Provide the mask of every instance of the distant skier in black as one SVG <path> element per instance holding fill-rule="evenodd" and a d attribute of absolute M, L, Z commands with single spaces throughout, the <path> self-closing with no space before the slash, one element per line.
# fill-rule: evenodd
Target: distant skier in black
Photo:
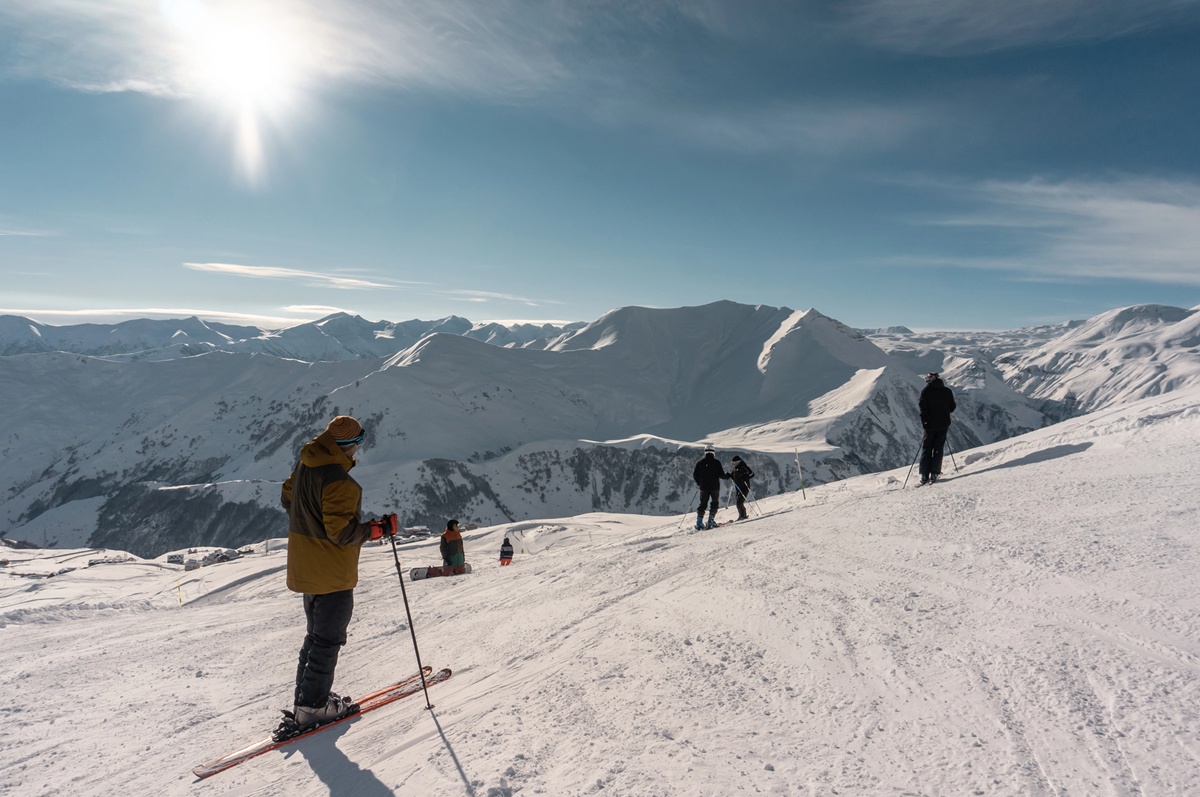
<path fill-rule="evenodd" d="M 748 518 L 745 506 L 745 502 L 749 496 L 750 488 L 750 480 L 755 476 L 752 470 L 740 457 L 736 455 L 732 458 L 733 466 L 731 477 L 736 493 L 736 505 L 739 513 L 738 520 L 744 520 Z"/>
<path fill-rule="evenodd" d="M 506 566 L 510 565 L 513 557 L 513 547 L 508 537 L 505 537 L 500 550 L 500 566 Z"/>
<path fill-rule="evenodd" d="M 951 421 L 951 414 L 956 410 L 956 403 L 952 392 L 944 383 L 937 372 L 932 372 L 925 375 L 927 385 L 922 391 L 919 401 L 920 417 L 924 431 L 919 469 L 922 484 L 934 482 L 941 474 L 943 451 Z"/>
<path fill-rule="evenodd" d="M 706 446 L 704 456 L 695 466 L 693 476 L 694 480 L 699 487 L 700 501 L 697 513 L 696 530 L 715 527 L 715 514 L 719 508 L 720 480 L 731 478 L 717 458 L 713 446 Z M 708 510 L 707 524 L 704 521 L 704 513 Z"/>

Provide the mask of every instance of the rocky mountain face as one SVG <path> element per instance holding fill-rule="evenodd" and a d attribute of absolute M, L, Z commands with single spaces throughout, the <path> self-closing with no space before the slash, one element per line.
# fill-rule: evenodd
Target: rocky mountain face
<path fill-rule="evenodd" d="M 755 493 L 760 496 L 911 463 L 921 438 L 916 405 L 925 370 L 941 370 L 960 401 L 949 443 L 955 452 L 1041 427 L 1112 395 L 1133 398 L 1137 384 L 1162 392 L 1196 379 L 1195 311 L 1122 310 L 1080 325 L 1006 333 L 924 336 L 893 326 L 867 336 L 817 312 L 722 302 L 699 308 L 621 308 L 587 325 L 502 327 L 452 317 L 434 322 L 369 322 L 346 314 L 275 332 L 186 320 L 54 328 L 7 316 L 0 323 L 0 396 L 15 422 L 0 437 L 0 531 L 12 539 L 118 548 L 146 556 L 196 544 L 235 546 L 286 533 L 278 492 L 302 447 L 336 414 L 354 414 L 368 432 L 353 475 L 364 486 L 366 514 L 397 511 L 403 523 L 440 529 L 449 516 L 484 524 L 586 512 L 685 513 L 695 507 L 691 470 L 705 443 L 715 443 L 725 464 L 737 452 L 756 470 Z M 1149 355 L 1156 364 L 1140 378 L 1127 373 Z M 1109 382 L 1093 377 L 1103 367 Z"/>

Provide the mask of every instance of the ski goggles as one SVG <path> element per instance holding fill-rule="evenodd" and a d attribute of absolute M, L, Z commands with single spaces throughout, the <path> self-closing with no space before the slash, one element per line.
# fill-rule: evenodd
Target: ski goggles
<path fill-rule="evenodd" d="M 365 432 L 360 432 L 359 435 L 353 438 L 345 440 L 336 440 L 335 442 L 340 446 L 360 445 L 365 438 Z"/>

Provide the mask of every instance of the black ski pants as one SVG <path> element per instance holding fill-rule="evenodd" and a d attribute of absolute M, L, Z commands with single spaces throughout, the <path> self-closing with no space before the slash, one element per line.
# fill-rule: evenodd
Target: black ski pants
<path fill-rule="evenodd" d="M 703 517 L 711 499 L 711 514 L 715 514 L 719 508 L 720 485 L 719 483 L 714 487 L 708 488 L 701 486 L 699 491 L 700 497 L 700 503 L 697 512 L 699 517 Z"/>
<path fill-rule="evenodd" d="M 919 471 L 923 478 L 932 475 L 940 475 L 942 469 L 943 451 L 947 436 L 948 429 L 933 430 L 926 429 L 922 441 L 922 447 Z"/>
<path fill-rule="evenodd" d="M 347 642 L 347 629 L 353 610 L 353 589 L 320 595 L 304 594 L 303 601 L 307 626 L 307 632 L 300 650 L 296 681 L 295 705 L 308 707 L 320 707 L 325 705 L 331 690 L 340 649 Z"/>
<path fill-rule="evenodd" d="M 749 494 L 749 483 L 743 484 L 734 481 L 733 483 L 736 496 L 736 505 L 738 512 L 740 518 L 747 518 L 747 513 L 745 507 L 745 502 Z"/>

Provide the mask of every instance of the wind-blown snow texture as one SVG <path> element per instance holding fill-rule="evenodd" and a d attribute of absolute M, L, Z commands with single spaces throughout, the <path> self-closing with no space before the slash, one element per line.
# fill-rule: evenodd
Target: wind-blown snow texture
<path fill-rule="evenodd" d="M 407 584 L 423 659 L 456 675 L 432 692 L 432 713 L 417 696 L 196 785 L 190 767 L 265 733 L 288 700 L 302 628 L 300 600 L 283 586 L 283 540 L 242 559 L 186 573 L 160 560 L 84 566 L 119 551 L 8 551 L 0 576 L 0 641 L 3 645 L 0 793 L 15 795 L 474 795 L 478 797 L 605 795 L 1192 795 L 1200 788 L 1200 387 L 1093 414 L 957 455 L 944 484 L 901 491 L 904 468 L 759 500 L 755 520 L 695 533 L 687 516 L 588 515 L 480 529 L 464 535 L 474 575 Z M 336 687 L 353 696 L 416 668 L 390 548 L 366 548 L 349 643 L 339 663 Z M 404 568 L 437 561 L 436 539 L 401 545 Z M 512 567 L 497 567 L 499 543 L 507 533 L 518 547 Z"/>
<path fill-rule="evenodd" d="M 694 504 L 691 467 L 705 442 L 717 445 L 725 462 L 736 452 L 752 462 L 760 496 L 818 484 L 910 463 L 921 438 L 916 406 L 923 370 L 942 370 L 960 401 L 949 443 L 958 451 L 1011 437 L 1079 413 L 1200 383 L 1196 311 L 1159 307 L 1124 308 L 1083 323 L 1005 333 L 917 335 L 903 328 L 878 329 L 870 338 L 818 312 L 720 302 L 703 307 L 664 309 L 622 307 L 587 325 L 504 328 L 453 317 L 438 321 L 378 322 L 342 315 L 284 330 L 266 331 L 187 320 L 51 327 L 11 316 L 0 320 L 0 403 L 15 420 L 0 441 L 0 534 L 44 545 L 114 547 L 148 557 L 187 545 L 242 545 L 283 529 L 277 486 L 290 471 L 300 447 L 339 412 L 363 419 L 368 435 L 355 475 L 365 487 L 369 515 L 397 511 L 403 523 L 439 528 L 449 516 L 486 524 L 592 511 L 671 514 Z"/>

